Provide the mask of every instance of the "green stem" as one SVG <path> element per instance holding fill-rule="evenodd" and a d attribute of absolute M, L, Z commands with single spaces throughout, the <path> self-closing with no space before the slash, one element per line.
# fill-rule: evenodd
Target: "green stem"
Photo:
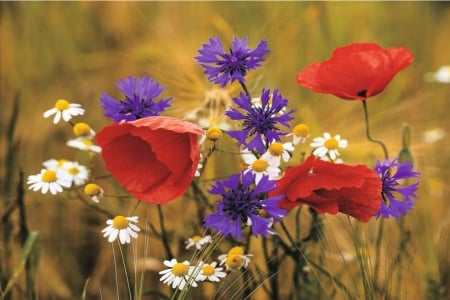
<path fill-rule="evenodd" d="M 385 159 L 388 159 L 389 155 L 388 154 L 387 148 L 383 142 L 379 140 L 377 140 L 371 137 L 369 126 L 369 121 L 368 110 L 366 100 L 362 100 L 364 112 L 366 128 L 366 136 L 368 140 L 381 146 L 384 153 Z"/>
<path fill-rule="evenodd" d="M 244 82 L 240 81 L 239 82 L 245 93 L 249 98 L 250 99 L 251 99 L 250 94 Z"/>
<path fill-rule="evenodd" d="M 167 236 L 167 233 L 165 229 L 164 220 L 164 216 L 163 214 L 161 205 L 157 205 L 159 220 L 160 225 L 161 239 L 168 259 L 172 259 L 174 257 L 171 251 Z"/>

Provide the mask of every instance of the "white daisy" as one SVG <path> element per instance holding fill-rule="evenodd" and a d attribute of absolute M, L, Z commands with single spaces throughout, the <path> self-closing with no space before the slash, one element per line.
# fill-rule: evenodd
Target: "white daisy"
<path fill-rule="evenodd" d="M 223 271 L 223 267 L 216 267 L 217 263 L 218 262 L 212 262 L 211 264 L 203 263 L 205 262 L 200 262 L 198 267 L 197 268 L 199 269 L 199 273 L 196 278 L 199 281 L 203 281 L 207 280 L 211 282 L 219 282 L 221 278 L 222 278 L 226 277 L 227 273 Z"/>
<path fill-rule="evenodd" d="M 81 165 L 78 162 L 68 161 L 62 165 L 62 169 L 66 172 L 67 176 L 71 181 L 71 182 L 77 186 L 84 185 L 87 180 L 89 176 L 89 174 L 88 170 L 85 166 Z"/>
<path fill-rule="evenodd" d="M 103 236 L 108 238 L 108 242 L 114 242 L 119 236 L 119 240 L 121 244 L 129 244 L 131 241 L 131 237 L 137 238 L 138 234 L 137 233 L 141 229 L 136 225 L 134 224 L 138 222 L 138 216 L 128 217 L 121 216 L 117 216 L 113 219 L 106 220 L 107 227 L 102 230 Z"/>
<path fill-rule="evenodd" d="M 426 79 L 430 81 L 435 81 L 441 83 L 450 83 L 450 65 L 446 65 L 439 67 L 437 71 L 436 72 L 428 73 L 425 76 Z"/>
<path fill-rule="evenodd" d="M 293 144 L 289 142 L 287 143 L 273 142 L 269 147 L 267 151 L 261 157 L 261 158 L 271 162 L 272 165 L 279 165 L 281 161 L 281 159 L 286 162 L 291 158 L 291 154 L 294 150 L 294 148 Z"/>
<path fill-rule="evenodd" d="M 244 250 L 242 247 L 236 246 L 229 250 L 228 254 L 223 254 L 218 257 L 220 261 L 220 265 L 224 265 L 225 264 L 226 269 L 229 270 L 234 271 L 238 270 L 242 268 L 247 268 L 249 264 L 251 261 L 250 257 L 254 255 L 250 254 L 244 254 Z"/>
<path fill-rule="evenodd" d="M 79 137 L 78 138 L 70 140 L 67 143 L 68 146 L 82 150 L 90 151 L 98 153 L 102 152 L 101 151 L 101 147 L 97 145 L 95 145 L 91 138 Z"/>
<path fill-rule="evenodd" d="M 60 192 L 63 192 L 63 188 L 68 188 L 71 186 L 71 182 L 69 178 L 65 177 L 62 173 L 52 170 L 46 169 L 42 169 L 39 174 L 35 175 L 30 175 L 27 180 L 27 184 L 31 184 L 30 185 L 29 189 L 35 191 L 42 190 L 40 191 L 44 194 L 50 191 L 51 194 L 54 195 Z"/>
<path fill-rule="evenodd" d="M 177 288 L 183 290 L 186 284 L 190 284 L 192 287 L 196 287 L 197 285 L 196 279 L 194 275 L 194 267 L 190 265 L 189 261 L 179 262 L 174 258 L 170 260 L 166 260 L 162 263 L 169 268 L 159 272 L 161 276 L 160 281 L 161 281 L 174 289 Z"/>
<path fill-rule="evenodd" d="M 346 148 L 348 144 L 347 140 L 341 139 L 340 135 L 336 135 L 333 137 L 326 131 L 322 137 L 313 138 L 313 142 L 309 145 L 314 148 L 313 154 L 321 158 L 328 156 L 333 162 L 339 154 L 338 148 Z"/>
<path fill-rule="evenodd" d="M 276 179 L 279 175 L 281 171 L 279 167 L 279 161 L 273 160 L 268 159 L 268 157 L 263 157 L 257 158 L 252 152 L 248 152 L 245 148 L 244 151 L 241 155 L 243 159 L 245 164 L 248 165 L 246 172 L 252 172 L 255 176 L 255 182 L 257 185 L 264 175 L 268 175 L 270 180 Z"/>
<path fill-rule="evenodd" d="M 196 235 L 187 240 L 185 249 L 188 249 L 192 247 L 193 246 L 195 246 L 196 249 L 199 250 L 205 245 L 212 242 L 212 237 L 209 235 L 207 235 L 203 237 Z"/>
<path fill-rule="evenodd" d="M 298 124 L 293 128 L 292 133 L 288 134 L 288 136 L 292 135 L 293 137 L 293 144 L 296 145 L 300 143 L 304 143 L 309 136 L 310 136 L 309 131 L 309 126 L 305 124 Z"/>
<path fill-rule="evenodd" d="M 72 117 L 73 116 L 83 115 L 84 113 L 84 109 L 80 107 L 82 106 L 79 104 L 74 103 L 70 103 L 66 100 L 64 99 L 61 99 L 57 100 L 53 108 L 48 110 L 43 113 L 44 118 L 47 118 L 53 115 L 55 115 L 53 119 L 53 123 L 55 124 L 59 122 L 61 118 L 65 121 L 69 121 Z"/>
<path fill-rule="evenodd" d="M 91 198 L 94 202 L 99 203 L 99 200 L 103 197 L 104 193 L 104 190 L 98 185 L 94 183 L 89 183 L 84 186 L 84 193 Z"/>

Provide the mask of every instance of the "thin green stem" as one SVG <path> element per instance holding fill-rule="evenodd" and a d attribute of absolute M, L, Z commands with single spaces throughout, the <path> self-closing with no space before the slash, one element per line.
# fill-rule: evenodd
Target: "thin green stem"
<path fill-rule="evenodd" d="M 363 105 L 365 120 L 366 128 L 366 136 L 368 140 L 381 146 L 384 153 L 385 159 L 388 159 L 389 157 L 387 148 L 383 142 L 379 140 L 372 138 L 369 127 L 369 121 L 368 110 L 366 100 L 364 100 L 362 101 Z"/>
<path fill-rule="evenodd" d="M 240 81 L 239 82 L 245 93 L 249 98 L 250 99 L 251 99 L 250 94 L 244 82 Z"/>
<path fill-rule="evenodd" d="M 157 205 L 158 214 L 159 218 L 160 228 L 161 236 L 161 240 L 163 244 L 164 250 L 165 248 L 166 255 L 168 259 L 172 259 L 174 257 L 171 251 L 168 239 L 167 234 L 164 223 L 164 216 L 163 214 L 161 205 Z"/>

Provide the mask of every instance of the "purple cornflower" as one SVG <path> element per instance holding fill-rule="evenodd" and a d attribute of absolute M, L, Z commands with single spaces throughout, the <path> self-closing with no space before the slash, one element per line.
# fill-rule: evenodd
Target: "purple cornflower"
<path fill-rule="evenodd" d="M 247 225 L 252 227 L 252 232 L 254 236 L 262 235 L 265 236 L 273 232 L 271 228 L 274 220 L 279 220 L 286 215 L 286 210 L 279 208 L 278 204 L 284 195 L 267 198 L 266 193 L 276 188 L 275 182 L 270 180 L 265 175 L 255 186 L 255 176 L 250 172 L 230 176 L 227 180 L 217 181 L 208 192 L 211 194 L 220 195 L 224 198 L 217 204 L 217 212 L 206 216 L 205 219 L 205 226 L 213 228 L 218 231 L 224 236 L 230 235 L 242 241 L 242 226 Z"/>
<path fill-rule="evenodd" d="M 248 70 L 257 68 L 264 59 L 265 55 L 270 52 L 267 48 L 267 41 L 261 40 L 255 49 L 247 48 L 247 38 L 245 37 L 241 40 L 236 37 L 233 38 L 230 53 L 224 53 L 222 43 L 219 37 L 215 39 L 209 38 L 209 44 L 203 44 L 202 49 L 198 50 L 200 55 L 195 58 L 200 65 L 205 69 L 205 74 L 208 75 L 208 80 L 216 84 L 220 84 L 224 88 L 229 81 L 233 82 L 236 80 L 243 83 Z"/>
<path fill-rule="evenodd" d="M 156 100 L 156 99 L 166 88 L 161 86 L 156 81 L 146 76 L 139 78 L 130 76 L 126 79 L 120 79 L 116 85 L 118 88 L 125 96 L 125 100 L 118 100 L 105 93 L 102 94 L 101 100 L 101 106 L 105 111 L 105 116 L 112 118 L 115 122 L 126 121 L 130 121 L 150 116 L 157 116 L 171 105 L 169 103 L 173 97 Z"/>
<path fill-rule="evenodd" d="M 270 89 L 263 89 L 261 97 L 261 104 L 256 104 L 252 105 L 249 97 L 242 92 L 239 97 L 233 99 L 239 108 L 245 111 L 245 115 L 236 108 L 232 108 L 225 112 L 227 116 L 234 120 L 242 120 L 242 130 L 231 130 L 226 133 L 238 140 L 239 144 L 244 145 L 251 151 L 255 150 L 261 153 L 265 152 L 266 145 L 270 145 L 274 141 L 281 141 L 280 136 L 286 134 L 281 132 L 278 126 L 280 124 L 288 128 L 290 127 L 288 122 L 294 118 L 289 115 L 295 111 L 293 110 L 286 112 L 284 110 L 289 100 L 283 98 L 276 88 L 274 90 L 271 98 Z"/>
<path fill-rule="evenodd" d="M 417 198 L 416 193 L 419 183 L 415 182 L 410 184 L 405 184 L 401 185 L 400 181 L 419 177 L 421 173 L 413 171 L 413 165 L 407 162 L 399 163 L 397 158 L 391 161 L 387 159 L 383 162 L 379 161 L 376 162 L 375 170 L 380 176 L 382 180 L 382 193 L 383 199 L 381 207 L 375 216 L 377 219 L 381 216 L 387 218 L 391 216 L 398 220 L 401 215 L 405 215 L 407 211 L 412 209 L 415 205 L 414 198 Z"/>

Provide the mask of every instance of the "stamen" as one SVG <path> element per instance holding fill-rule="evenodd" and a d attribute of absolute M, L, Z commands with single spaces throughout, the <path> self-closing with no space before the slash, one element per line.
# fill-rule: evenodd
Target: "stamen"
<path fill-rule="evenodd" d="M 212 266 L 208 264 L 203 266 L 202 271 L 204 275 L 209 276 L 213 275 L 215 272 L 215 268 Z"/>
<path fill-rule="evenodd" d="M 252 164 L 252 169 L 257 172 L 262 172 L 266 170 L 267 170 L 268 165 L 267 161 L 260 159 L 256 159 Z"/>
<path fill-rule="evenodd" d="M 121 216 L 116 216 L 113 220 L 112 224 L 115 229 L 124 229 L 128 227 L 129 221 L 125 218 L 127 217 Z"/>
<path fill-rule="evenodd" d="M 197 235 L 196 235 L 191 238 L 194 242 L 198 242 L 203 238 L 201 236 Z"/>
<path fill-rule="evenodd" d="M 80 171 L 77 167 L 73 167 L 68 169 L 68 173 L 72 175 L 77 175 Z"/>
<path fill-rule="evenodd" d="M 327 149 L 332 150 L 334 150 L 338 148 L 339 144 L 338 140 L 332 137 L 328 139 L 324 142 L 324 145 Z"/>
<path fill-rule="evenodd" d="M 55 172 L 50 170 L 47 170 L 42 174 L 41 179 L 42 181 L 48 183 L 56 182 L 57 181 L 57 177 Z"/>
<path fill-rule="evenodd" d="M 68 110 L 66 109 L 70 108 L 70 103 L 66 100 L 62 99 L 58 99 L 60 100 L 57 100 L 54 107 L 58 110 L 61 111 Z"/>
<path fill-rule="evenodd" d="M 188 266 L 182 263 L 178 263 L 174 265 L 172 271 L 175 276 L 183 276 L 187 274 L 188 270 Z"/>
<path fill-rule="evenodd" d="M 270 154 L 274 156 L 279 156 L 283 154 L 284 150 L 283 144 L 279 142 L 275 142 L 270 145 L 269 150 Z"/>
<path fill-rule="evenodd" d="M 294 127 L 293 132 L 294 135 L 300 137 L 307 137 L 309 134 L 309 126 L 305 124 L 299 124 Z"/>
<path fill-rule="evenodd" d="M 88 196 L 92 196 L 99 195 L 101 193 L 101 189 L 100 186 L 94 183 L 90 183 L 86 185 L 85 185 L 84 189 L 84 193 Z"/>
<path fill-rule="evenodd" d="M 220 140 L 218 139 L 222 138 L 223 134 L 221 129 L 215 127 L 211 127 L 210 129 L 209 127 L 206 133 L 206 137 L 210 140 L 213 141 Z"/>
<path fill-rule="evenodd" d="M 73 126 L 73 131 L 74 135 L 78 137 L 82 136 L 86 136 L 90 135 L 91 131 L 91 130 L 90 126 L 87 123 L 81 122 L 77 123 Z"/>

